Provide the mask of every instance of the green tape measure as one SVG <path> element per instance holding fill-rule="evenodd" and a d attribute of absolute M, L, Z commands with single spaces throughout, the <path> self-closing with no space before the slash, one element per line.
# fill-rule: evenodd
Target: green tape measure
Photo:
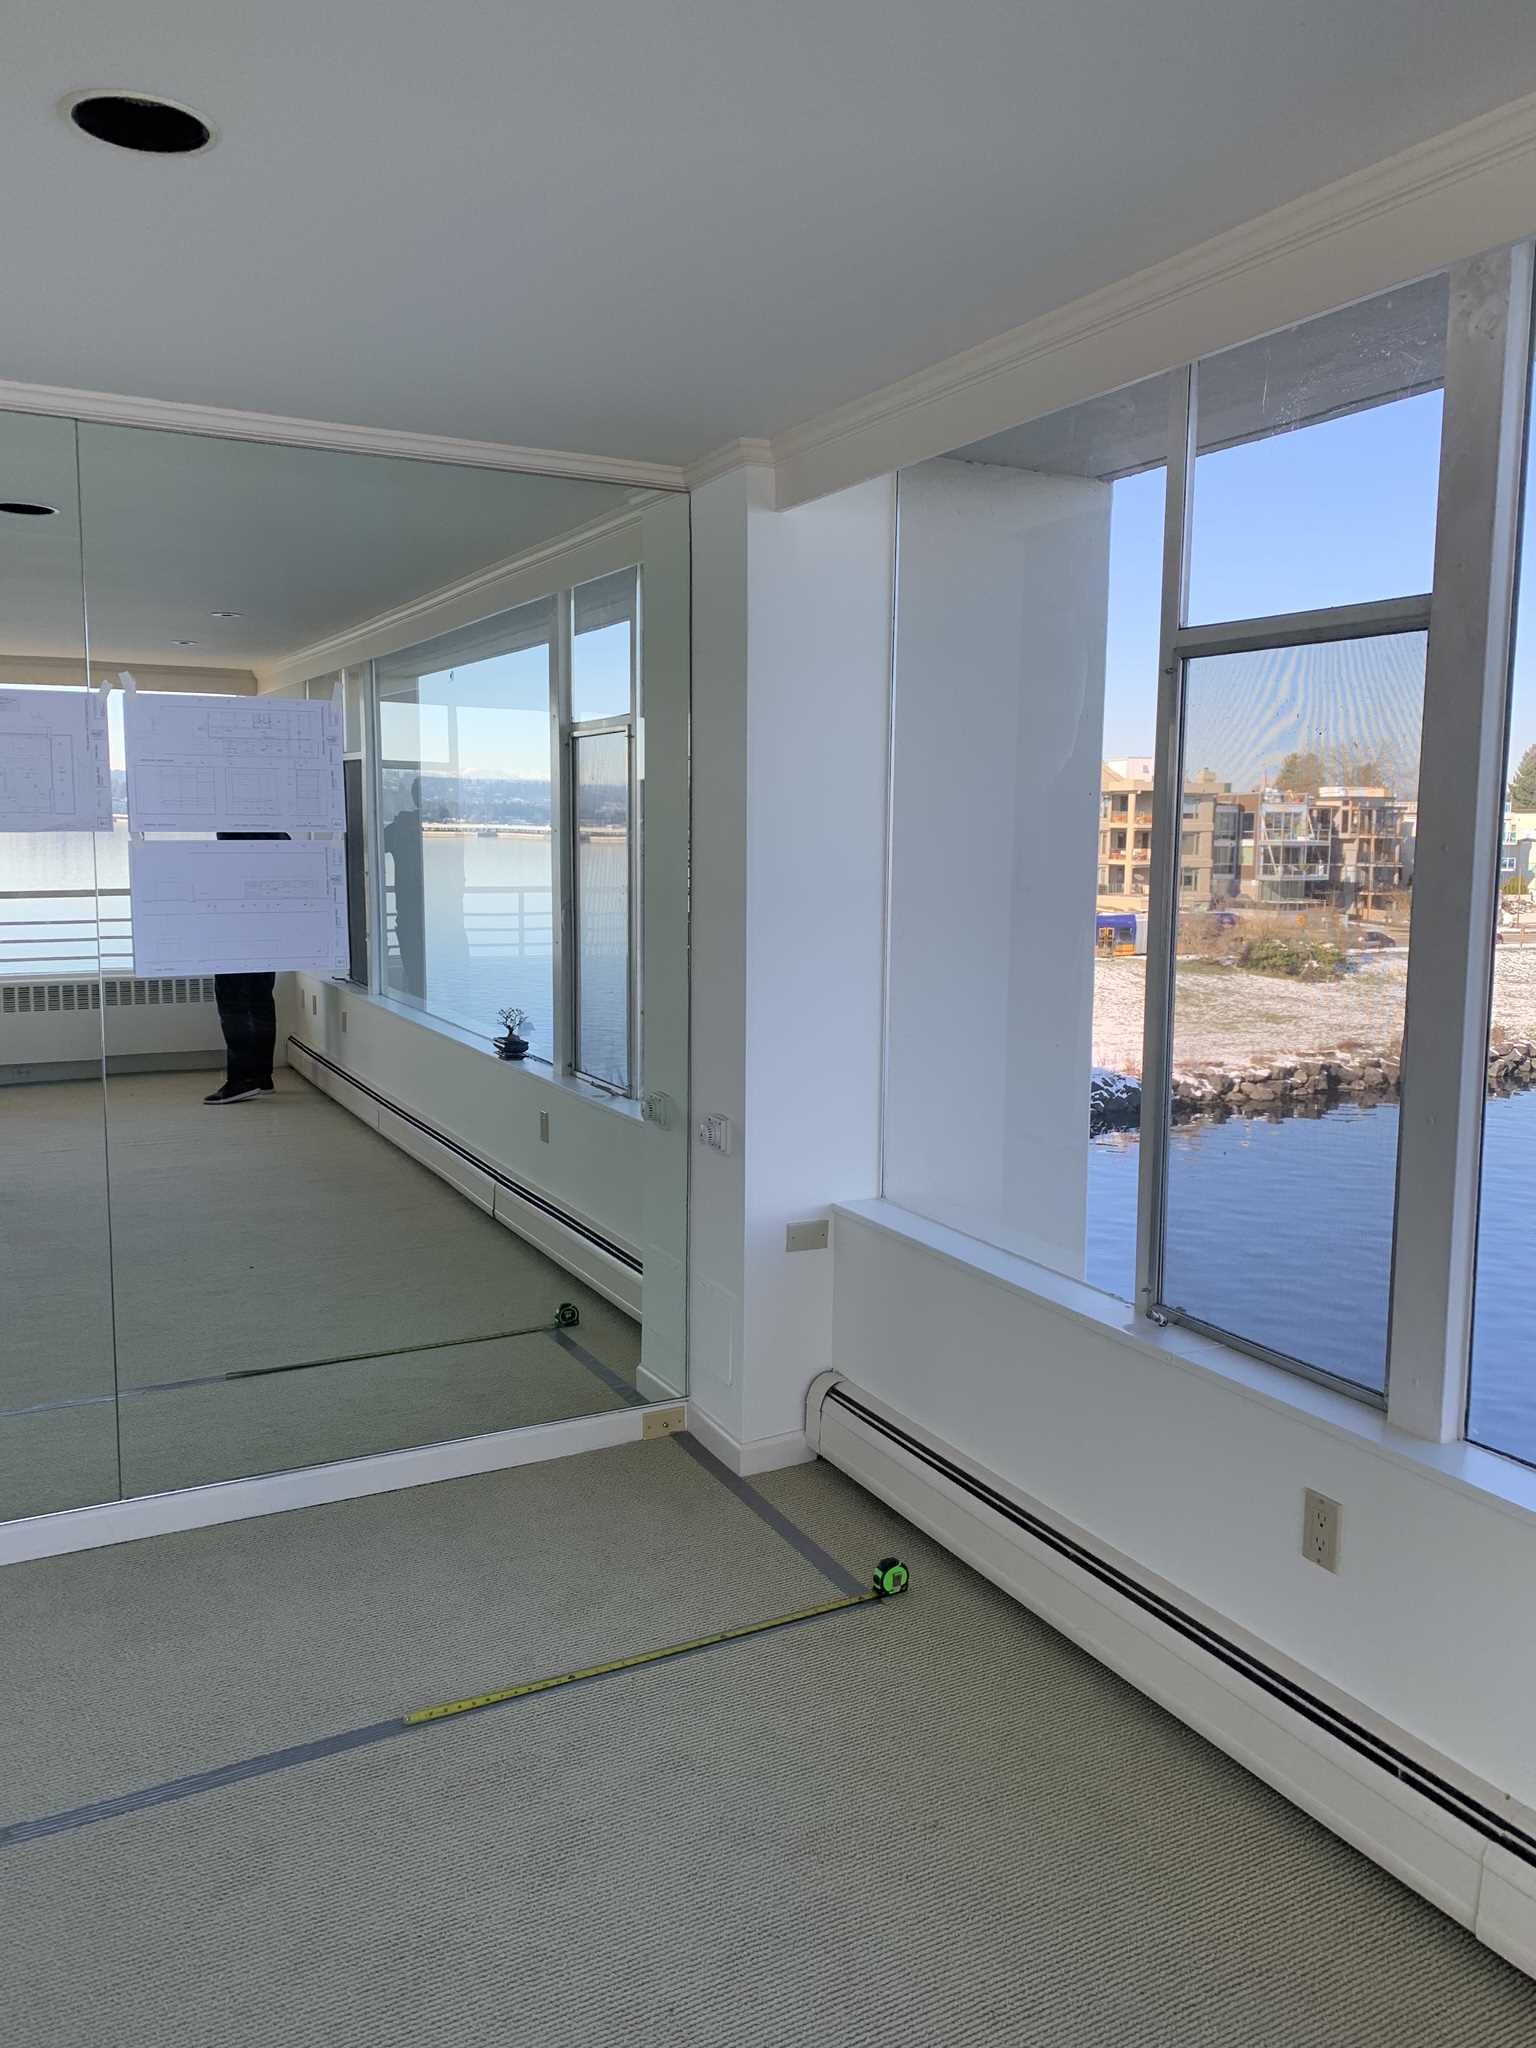
<path fill-rule="evenodd" d="M 875 1568 L 873 1587 L 876 1598 L 894 1597 L 907 1589 L 910 1575 L 907 1566 L 899 1559 L 893 1556 L 882 1559 Z"/>

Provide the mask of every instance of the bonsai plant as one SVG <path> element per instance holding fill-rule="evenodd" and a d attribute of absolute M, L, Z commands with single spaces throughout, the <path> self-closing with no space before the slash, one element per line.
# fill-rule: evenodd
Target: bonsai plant
<path fill-rule="evenodd" d="M 498 1057 L 504 1060 L 522 1060 L 529 1050 L 529 1039 L 524 1035 L 531 1022 L 530 1014 L 517 1006 L 499 1010 L 498 1019 L 505 1028 L 504 1034 L 493 1041 Z"/>

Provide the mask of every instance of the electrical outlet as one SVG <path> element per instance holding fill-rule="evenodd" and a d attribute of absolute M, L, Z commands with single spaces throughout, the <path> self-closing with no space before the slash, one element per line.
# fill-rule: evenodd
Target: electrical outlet
<path fill-rule="evenodd" d="M 348 1014 L 343 1007 L 340 1013 L 340 1026 L 342 1034 L 345 1035 L 348 1029 Z"/>
<path fill-rule="evenodd" d="M 686 1429 L 686 1410 L 682 1403 L 670 1406 L 646 1408 L 642 1417 L 642 1434 L 644 1441 L 676 1435 Z"/>
<path fill-rule="evenodd" d="M 548 1111 L 540 1111 L 539 1116 L 539 1140 L 547 1145 L 550 1141 L 550 1119 Z"/>
<path fill-rule="evenodd" d="M 829 1219 L 822 1218 L 788 1224 L 786 1228 L 786 1252 L 792 1253 L 827 1249 L 829 1244 Z"/>
<path fill-rule="evenodd" d="M 1304 1495 L 1304 1518 L 1302 1538 L 1302 1554 L 1305 1559 L 1335 1573 L 1338 1568 L 1341 1510 L 1339 1503 L 1308 1488 Z"/>

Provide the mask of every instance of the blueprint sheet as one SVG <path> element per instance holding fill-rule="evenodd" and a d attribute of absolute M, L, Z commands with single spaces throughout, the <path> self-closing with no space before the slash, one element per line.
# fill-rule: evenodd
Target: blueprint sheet
<path fill-rule="evenodd" d="M 112 831 L 112 816 L 107 722 L 104 702 L 94 690 L 29 687 L 0 690 L 0 832 Z"/>
<path fill-rule="evenodd" d="M 224 841 L 133 841 L 129 847 L 134 972 L 141 977 L 297 970 L 331 973 L 348 965 L 344 854 L 340 845 L 322 842 Z"/>
<path fill-rule="evenodd" d="M 340 712 L 333 704 L 262 697 L 225 697 L 134 691 L 124 701 L 129 823 L 131 831 L 343 831 L 344 817 Z"/>

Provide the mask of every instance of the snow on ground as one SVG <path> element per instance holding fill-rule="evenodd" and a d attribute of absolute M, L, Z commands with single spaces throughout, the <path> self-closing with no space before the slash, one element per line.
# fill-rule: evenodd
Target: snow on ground
<path fill-rule="evenodd" d="M 1302 982 L 1194 961 L 1179 963 L 1175 1011 L 1174 1065 L 1180 1068 L 1209 1063 L 1219 1065 L 1329 1051 L 1350 1043 L 1383 1051 L 1402 1030 L 1407 949 L 1364 956 L 1360 968 L 1335 982 Z M 1140 1073 L 1145 977 L 1145 959 L 1098 957 L 1094 965 L 1093 1065 L 1133 1074 Z M 1536 946 L 1503 946 L 1496 953 L 1493 1022 L 1516 1039 L 1536 1039 Z"/>

